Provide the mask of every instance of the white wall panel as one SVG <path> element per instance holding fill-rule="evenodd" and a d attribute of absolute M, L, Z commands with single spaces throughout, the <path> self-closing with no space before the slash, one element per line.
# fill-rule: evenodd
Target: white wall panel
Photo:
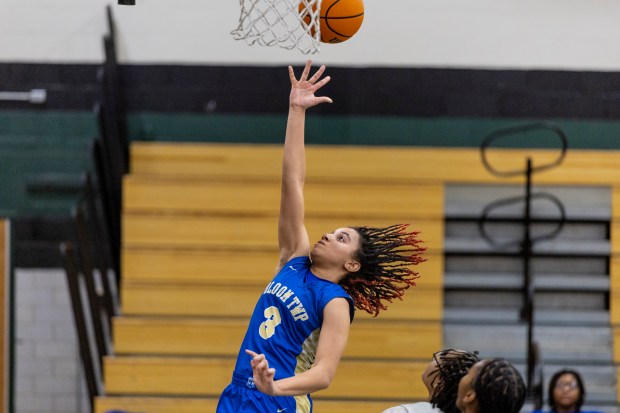
<path fill-rule="evenodd" d="M 363 27 L 354 38 L 340 45 L 324 45 L 320 54 L 312 56 L 314 60 L 334 65 L 355 66 L 460 67 L 528 69 L 620 70 L 620 1 L 610 0 L 365 0 L 366 13 Z M 251 64 L 266 65 L 300 63 L 307 59 L 301 52 L 252 46 L 233 40 L 229 33 L 237 24 L 240 4 L 235 0 L 136 0 L 136 6 L 118 6 L 114 0 L 1 0 L 0 5 L 0 62 L 100 62 L 102 58 L 101 36 L 106 32 L 105 5 L 111 3 L 118 26 L 118 43 L 120 60 L 127 63 L 206 64 Z"/>

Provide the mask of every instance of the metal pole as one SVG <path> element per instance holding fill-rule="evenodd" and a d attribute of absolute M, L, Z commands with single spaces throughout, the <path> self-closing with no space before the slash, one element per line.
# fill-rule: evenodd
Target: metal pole
<path fill-rule="evenodd" d="M 524 281 L 523 291 L 524 295 L 524 305 L 522 317 L 526 321 L 527 327 L 527 388 L 531 390 L 533 382 L 534 365 L 535 361 L 533 351 L 533 339 L 534 291 L 534 285 L 531 279 L 531 271 L 530 264 L 532 252 L 531 227 L 531 186 L 532 164 L 531 158 L 527 158 L 525 197 L 525 207 L 523 225 L 524 238 L 522 246 Z"/>

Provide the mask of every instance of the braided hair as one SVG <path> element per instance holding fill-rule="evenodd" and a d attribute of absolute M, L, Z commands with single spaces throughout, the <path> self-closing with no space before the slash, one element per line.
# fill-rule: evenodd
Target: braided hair
<path fill-rule="evenodd" d="M 579 396 L 575 404 L 575 412 L 580 412 L 581 408 L 584 403 L 586 392 L 584 383 L 581 376 L 577 371 L 569 369 L 564 369 L 554 373 L 549 383 L 548 394 L 548 399 L 550 408 L 552 412 L 556 412 L 557 410 L 556 402 L 554 396 L 554 390 L 558 381 L 559 381 L 560 377 L 566 374 L 571 374 L 575 379 L 578 385 L 580 391 Z"/>
<path fill-rule="evenodd" d="M 478 371 L 473 385 L 479 405 L 479 413 L 495 413 L 499 412 L 508 413 L 518 413 L 523 405 L 526 397 L 526 389 L 523 378 L 516 368 L 506 360 L 501 358 L 496 358 L 485 361 Z"/>
<path fill-rule="evenodd" d="M 433 392 L 429 402 L 434 406 L 438 408 L 444 413 L 459 413 L 460 411 L 455 405 L 458 394 L 458 386 L 462 377 L 466 375 L 470 368 L 479 361 L 478 352 L 469 352 L 460 350 L 448 349 L 437 352 L 432 355 L 438 368 L 429 374 L 434 375 L 431 385 Z"/>
<path fill-rule="evenodd" d="M 408 288 L 415 285 L 415 279 L 419 277 L 418 273 L 413 271 L 409 266 L 425 261 L 420 255 L 426 250 L 418 244 L 422 242 L 418 237 L 418 232 L 407 232 L 408 224 L 398 224 L 383 228 L 365 227 L 351 227 L 360 235 L 360 246 L 354 258 L 360 263 L 360 270 L 349 274 L 339 283 L 351 297 L 356 307 L 373 315 L 377 316 L 381 310 L 387 309 L 387 305 L 383 301 L 391 302 L 396 298 L 401 299 Z"/>

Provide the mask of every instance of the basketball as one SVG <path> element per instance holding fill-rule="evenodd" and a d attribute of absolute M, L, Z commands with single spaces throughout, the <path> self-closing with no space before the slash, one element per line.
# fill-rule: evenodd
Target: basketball
<path fill-rule="evenodd" d="M 351 38 L 360 29 L 364 16 L 364 7 L 363 0 L 321 0 L 320 16 L 320 41 L 324 43 L 341 43 Z M 311 16 L 302 1 L 299 6 L 299 10 L 306 25 L 311 25 Z M 314 35 L 314 28 L 310 26 L 311 34 Z"/>

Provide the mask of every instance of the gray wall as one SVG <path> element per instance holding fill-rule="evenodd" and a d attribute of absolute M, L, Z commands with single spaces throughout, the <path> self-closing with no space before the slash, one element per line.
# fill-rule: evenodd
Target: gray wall
<path fill-rule="evenodd" d="M 16 332 L 14 354 L 15 369 L 14 400 L 15 413 L 72 413 L 87 412 L 87 394 L 83 382 L 76 335 L 64 270 L 59 269 L 16 269 L 15 274 L 15 284 Z"/>

